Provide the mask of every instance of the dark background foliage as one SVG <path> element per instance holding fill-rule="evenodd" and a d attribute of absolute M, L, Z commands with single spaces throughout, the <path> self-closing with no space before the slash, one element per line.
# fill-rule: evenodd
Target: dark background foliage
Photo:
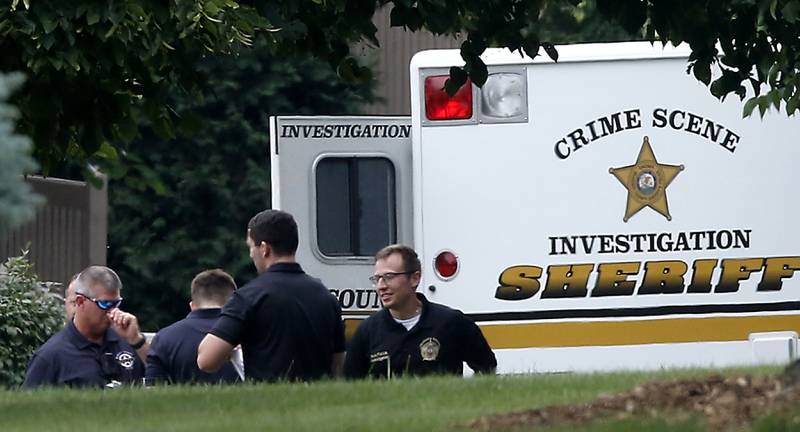
<path fill-rule="evenodd" d="M 355 113 L 372 96 L 368 85 L 343 84 L 327 66 L 307 57 L 275 58 L 257 42 L 257 46 L 238 55 L 205 60 L 197 65 L 197 71 L 209 77 L 202 89 L 202 100 L 193 99 L 175 88 L 170 101 L 182 115 L 179 124 L 185 137 L 164 141 L 146 123 L 142 128 L 142 138 L 132 143 L 131 150 L 120 153 L 124 163 L 109 184 L 109 265 L 118 271 L 124 283 L 125 309 L 137 314 L 144 328 L 152 331 L 182 317 L 188 312 L 189 288 L 192 277 L 204 269 L 221 268 L 233 275 L 240 286 L 256 275 L 245 245 L 246 224 L 255 213 L 271 206 L 270 193 L 268 115 L 289 114 L 297 115 Z"/>

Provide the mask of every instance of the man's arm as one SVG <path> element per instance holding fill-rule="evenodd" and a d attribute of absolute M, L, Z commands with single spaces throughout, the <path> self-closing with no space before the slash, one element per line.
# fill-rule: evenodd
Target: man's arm
<path fill-rule="evenodd" d="M 147 358 L 145 374 L 145 381 L 148 385 L 166 383 L 170 382 L 170 375 L 169 368 L 165 359 L 163 359 L 160 350 L 162 349 L 158 339 L 159 335 L 157 334 L 154 338 L 149 350 Z"/>
<path fill-rule="evenodd" d="M 465 316 L 463 316 L 462 330 L 463 338 L 463 346 L 464 360 L 470 368 L 477 373 L 486 374 L 494 374 L 496 370 L 497 364 L 496 357 L 480 329 L 475 323 Z"/>
<path fill-rule="evenodd" d="M 345 359 L 345 355 L 344 351 L 339 353 L 334 353 L 333 355 L 331 369 L 334 378 L 339 378 L 343 376 L 344 363 Z"/>
<path fill-rule="evenodd" d="M 345 339 L 345 325 L 342 319 L 340 306 L 337 300 L 335 303 L 335 309 L 337 320 L 339 324 L 338 328 L 335 329 L 333 343 L 333 354 L 331 366 L 331 373 L 334 378 L 339 378 L 343 376 L 346 344 Z"/>
<path fill-rule="evenodd" d="M 197 365 L 203 371 L 209 373 L 213 373 L 219 370 L 224 364 L 230 360 L 234 347 L 233 345 L 221 338 L 212 334 L 207 334 L 198 347 Z"/>
<path fill-rule="evenodd" d="M 346 378 L 363 378 L 368 376 L 370 364 L 368 354 L 369 347 L 368 332 L 363 322 L 349 343 L 344 361 L 343 373 Z"/>

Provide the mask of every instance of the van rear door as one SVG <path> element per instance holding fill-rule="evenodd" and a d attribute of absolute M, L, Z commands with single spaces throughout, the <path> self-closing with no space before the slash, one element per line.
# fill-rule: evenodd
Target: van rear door
<path fill-rule="evenodd" d="M 380 303 L 368 280 L 373 270 L 373 256 L 382 247 L 396 242 L 412 244 L 412 216 L 410 119 L 406 117 L 316 117 L 270 117 L 270 144 L 272 175 L 272 207 L 290 212 L 297 220 L 300 237 L 297 258 L 307 273 L 321 279 L 338 298 L 346 316 L 366 316 L 380 307 Z"/>

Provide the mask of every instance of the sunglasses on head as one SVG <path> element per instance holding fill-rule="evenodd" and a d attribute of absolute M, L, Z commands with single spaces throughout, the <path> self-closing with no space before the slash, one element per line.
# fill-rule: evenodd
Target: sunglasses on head
<path fill-rule="evenodd" d="M 116 308 L 121 304 L 123 299 L 121 298 L 110 300 L 105 300 L 101 299 L 93 298 L 81 293 L 76 293 L 76 294 L 89 300 L 96 304 L 98 308 L 105 311 L 110 310 Z"/>

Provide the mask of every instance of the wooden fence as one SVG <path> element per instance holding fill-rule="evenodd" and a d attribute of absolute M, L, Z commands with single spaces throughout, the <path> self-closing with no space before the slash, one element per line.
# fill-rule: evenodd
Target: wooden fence
<path fill-rule="evenodd" d="M 0 258 L 4 262 L 8 257 L 20 255 L 21 251 L 29 245 L 30 257 L 36 272 L 41 280 L 65 283 L 75 273 L 89 265 L 106 265 L 107 221 L 108 205 L 106 187 L 98 189 L 84 182 L 31 176 L 27 180 L 35 192 L 45 197 L 48 202 L 38 210 L 34 220 L 13 230 L 0 230 Z"/>

